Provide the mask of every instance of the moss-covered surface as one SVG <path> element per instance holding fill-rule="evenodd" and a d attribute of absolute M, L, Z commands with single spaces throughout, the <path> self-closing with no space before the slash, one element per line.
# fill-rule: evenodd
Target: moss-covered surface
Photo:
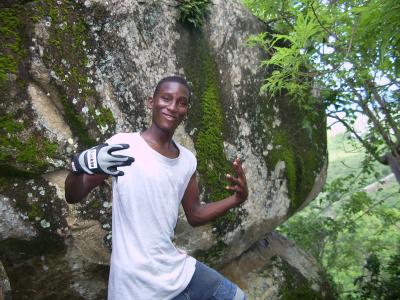
<path fill-rule="evenodd" d="M 18 240 L 8 240 L 4 243 L 0 243 L 0 260 L 2 260 L 11 284 L 12 299 L 18 300 L 23 299 L 39 300 L 70 299 L 82 300 L 89 298 L 80 295 L 74 286 L 78 285 L 85 286 L 77 277 L 86 271 L 80 270 L 71 271 L 70 262 L 65 257 L 66 253 L 63 250 L 63 243 L 60 243 L 59 248 L 49 247 L 48 241 L 38 239 L 33 242 L 22 241 Z M 107 282 L 109 268 L 106 266 L 93 266 L 90 270 L 90 279 L 94 282 Z M 98 299 L 106 299 L 107 292 L 104 283 L 104 287 L 97 291 Z M 12 253 L 7 253 L 3 251 L 7 249 L 17 249 Z"/>
<path fill-rule="evenodd" d="M 55 156 L 57 149 L 57 144 L 49 140 L 36 130 L 34 130 L 33 121 L 27 114 L 26 99 L 27 97 L 26 92 L 28 76 L 26 70 L 26 66 L 29 60 L 28 53 L 28 37 L 27 30 L 28 24 L 26 21 L 28 13 L 24 6 L 18 3 L 8 6 L 0 6 L 0 104 L 0 176 L 15 176 L 32 177 L 45 171 L 49 164 L 46 158 Z"/>
<path fill-rule="evenodd" d="M 63 106 L 65 117 L 73 132 L 79 139 L 80 143 L 83 147 L 93 146 L 96 142 L 94 136 L 104 138 L 115 130 L 115 120 L 110 110 L 101 104 L 90 75 L 91 67 L 89 63 L 88 55 L 95 55 L 96 49 L 96 44 L 90 33 L 84 18 L 85 12 L 84 7 L 74 1 L 65 0 L 56 2 L 51 0 L 41 0 L 32 4 L 32 22 L 45 22 L 49 36 L 43 56 L 43 60 L 48 69 L 52 71 L 54 82 L 61 94 L 61 102 Z"/>
<path fill-rule="evenodd" d="M 0 176 L 20 176 L 27 177 L 42 173 L 47 168 L 48 162 L 46 161 L 46 157 L 54 157 L 57 150 L 57 144 L 51 142 L 39 134 L 32 134 L 28 137 L 21 139 L 20 136 L 25 134 L 24 128 L 28 126 L 25 121 L 22 120 L 19 122 L 15 120 L 15 115 L 9 114 L 2 114 L 0 118 Z M 11 164 L 11 166 L 9 162 L 15 162 Z"/>
<path fill-rule="evenodd" d="M 314 185 L 315 179 L 322 167 L 327 156 L 326 149 L 327 138 L 326 135 L 326 123 L 322 107 L 316 107 L 313 112 L 308 111 L 298 106 L 294 101 L 283 96 L 279 99 L 265 99 L 265 106 L 261 111 L 267 123 L 259 125 L 258 130 L 266 132 L 262 137 L 265 145 L 272 144 L 272 149 L 268 151 L 264 157 L 268 167 L 272 170 L 278 161 L 284 161 L 285 167 L 289 196 L 291 200 L 291 213 L 301 206 Z M 275 119 L 280 120 L 280 124 L 273 125 Z"/>
<path fill-rule="evenodd" d="M 303 203 L 313 187 L 316 179 L 327 160 L 327 143 L 325 114 L 322 105 L 314 107 L 312 111 L 302 108 L 294 101 L 283 94 L 274 98 L 259 94 L 259 85 L 255 84 L 254 89 L 248 89 L 247 99 L 241 105 L 239 111 L 247 114 L 252 135 L 250 140 L 253 148 L 258 157 L 263 157 L 270 174 L 275 170 L 276 164 L 280 161 L 285 162 L 285 177 L 287 181 L 288 195 L 291 202 L 289 215 L 294 213 Z"/>
<path fill-rule="evenodd" d="M 222 241 L 218 241 L 215 245 L 206 250 L 198 250 L 192 255 L 198 260 L 206 264 L 211 267 L 215 268 L 219 268 L 220 259 L 223 255 L 228 246 L 227 244 Z"/>
<path fill-rule="evenodd" d="M 188 131 L 194 132 L 194 144 L 196 151 L 198 164 L 197 169 L 200 175 L 200 184 L 204 197 L 204 201 L 208 202 L 221 200 L 231 194 L 225 189 L 228 184 L 226 177 L 227 172 L 232 174 L 233 169 L 224 152 L 223 137 L 222 135 L 226 124 L 224 120 L 220 100 L 220 93 L 218 73 L 214 59 L 201 32 L 194 30 L 190 32 L 190 47 L 187 48 L 187 53 L 182 54 L 182 63 L 188 78 L 192 85 L 192 95 L 189 114 Z M 213 224 L 217 236 L 222 236 L 240 226 L 242 219 L 246 212 L 240 207 L 229 210 L 231 211 L 214 221 Z"/>
<path fill-rule="evenodd" d="M 43 179 L 29 180 L 14 177 L 8 178 L 0 177 L 0 195 L 9 195 L 10 202 L 16 209 L 19 213 L 19 218 L 25 219 L 27 223 L 31 223 L 37 233 L 36 237 L 25 240 L 9 238 L 0 241 L 0 259 L 3 263 L 9 277 L 12 288 L 13 299 L 26 299 L 30 294 L 34 300 L 39 295 L 44 295 L 45 288 L 39 292 L 33 288 L 38 285 L 38 272 L 43 274 L 43 269 L 48 265 L 41 258 L 50 255 L 63 255 L 65 248 L 64 240 L 61 236 L 67 226 L 62 215 L 66 212 L 65 202 L 59 201 L 54 187 L 48 187 L 47 183 Z M 61 280 L 63 277 L 56 273 L 52 273 L 53 278 L 48 277 L 47 280 Z M 34 269 L 30 264 L 31 260 L 42 261 L 42 265 L 37 265 Z M 30 275 L 31 273 L 36 273 L 36 278 Z M 41 284 L 43 288 L 45 284 L 43 280 Z"/>
<path fill-rule="evenodd" d="M 23 24 L 21 10 L 21 5 L 17 4 L 9 7 L 0 7 L 0 84 L 1 84 L 8 80 L 8 74 L 17 74 L 19 66 L 23 61 L 27 54 L 27 52 L 23 45 L 23 38 L 20 36 L 23 28 Z"/>
<path fill-rule="evenodd" d="M 58 239 L 59 232 L 56 231 L 63 230 L 67 225 L 64 216 L 67 210 L 65 202 L 59 200 L 55 187 L 49 187 L 48 183 L 43 179 L 39 178 L 27 180 L 26 178 L 11 177 L 9 178 L 0 177 L 0 195 L 8 195 L 16 209 L 20 212 L 20 216 L 24 219 L 29 220 L 39 233 L 49 237 L 50 240 Z"/>
<path fill-rule="evenodd" d="M 66 149 L 57 149 L 57 144 L 49 140 L 33 123 L 35 119 L 32 115 L 27 93 L 27 86 L 30 81 L 36 81 L 29 75 L 30 57 L 28 49 L 36 43 L 43 47 L 42 60 L 50 72 L 51 80 L 50 85 L 56 88 L 61 105 L 61 112 L 72 131 L 78 138 L 80 147 L 85 148 L 96 144 L 95 137 L 102 139 L 114 132 L 116 123 L 111 111 L 100 103 L 91 75 L 92 68 L 89 64 L 88 55 L 94 55 L 96 46 L 83 17 L 85 13 L 83 5 L 73 1 L 35 0 L 37 1 L 17 1 L 0 4 L 0 97 L 1 101 L 0 118 L 0 128 L 1 132 L 0 145 L 0 176 L 14 176 L 33 177 L 46 171 L 51 167 L 48 158 L 55 158 L 57 151 L 62 152 Z M 46 37 L 34 42 L 34 28 L 39 23 L 47 31 Z M 45 92 L 49 92 L 49 87 L 36 82 Z"/>
<path fill-rule="evenodd" d="M 321 286 L 323 276 L 321 276 L 320 281 L 318 285 L 321 290 L 321 293 L 311 288 L 312 282 L 303 277 L 299 272 L 284 261 L 279 259 L 279 260 L 275 257 L 273 260 L 274 264 L 278 264 L 278 268 L 283 272 L 282 282 L 279 287 L 279 299 L 286 300 L 332 300 L 337 299 L 334 294 L 331 290 L 328 284 Z"/>

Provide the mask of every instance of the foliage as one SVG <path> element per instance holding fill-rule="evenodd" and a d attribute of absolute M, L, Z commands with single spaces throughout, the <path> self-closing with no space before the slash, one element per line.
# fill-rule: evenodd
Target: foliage
<path fill-rule="evenodd" d="M 391 256 L 395 254 L 400 236 L 398 225 L 400 221 L 399 204 L 397 200 L 399 196 L 399 190 L 396 184 L 379 189 L 375 192 L 368 192 L 363 188 L 385 174 L 376 171 L 376 166 L 370 161 L 360 160 L 355 149 L 359 149 L 361 145 L 357 144 L 352 147 L 350 141 L 341 134 L 341 139 L 337 137 L 328 139 L 331 154 L 334 148 L 340 153 L 330 156 L 330 166 L 328 170 L 329 183 L 325 186 L 324 191 L 310 206 L 292 218 L 280 228 L 287 236 L 306 249 L 321 263 L 332 277 L 338 287 L 342 297 L 356 297 L 359 289 L 354 289 L 353 281 L 362 275 L 362 265 L 370 253 L 375 253 L 383 266 L 382 276 L 388 276 L 387 266 Z M 343 148 L 355 155 L 343 156 Z"/>
<path fill-rule="evenodd" d="M 340 123 L 355 137 L 375 160 L 387 165 L 384 155 L 390 153 L 400 163 L 400 80 L 400 63 L 398 59 L 400 52 L 400 3 L 395 0 L 346 0 L 336 1 L 290 0 L 281 1 L 271 0 L 243 0 L 246 5 L 271 28 L 272 33 L 263 33 L 250 39 L 250 45 L 260 45 L 268 55 L 267 59 L 261 63 L 272 70 L 260 91 L 272 95 L 284 92 L 292 96 L 306 108 L 312 108 L 315 102 L 323 101 L 328 116 Z M 362 135 L 355 129 L 354 123 L 359 115 L 365 115 L 368 119 L 368 126 L 366 134 Z M 314 97 L 308 97 L 311 90 Z"/>
<path fill-rule="evenodd" d="M 376 254 L 372 253 L 367 258 L 364 268 L 364 274 L 354 280 L 358 288 L 355 294 L 347 298 L 353 300 L 358 299 L 380 299 L 391 300 L 400 299 L 400 254 L 393 255 L 387 265 L 385 270 L 388 275 L 386 277 L 382 275 L 382 266 L 381 262 Z"/>
<path fill-rule="evenodd" d="M 178 8 L 180 13 L 180 20 L 184 22 L 188 22 L 196 28 L 201 26 L 208 11 L 212 0 L 179 0 Z"/>

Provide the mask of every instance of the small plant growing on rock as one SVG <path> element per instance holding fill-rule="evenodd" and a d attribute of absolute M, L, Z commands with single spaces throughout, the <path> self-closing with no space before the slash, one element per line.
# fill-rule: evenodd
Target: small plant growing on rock
<path fill-rule="evenodd" d="M 211 0 L 178 0 L 179 4 L 178 3 L 178 8 L 180 12 L 180 18 L 179 16 L 180 21 L 187 22 L 194 26 L 195 28 L 199 27 L 203 24 L 205 16 L 209 9 L 209 5 L 211 4 Z"/>

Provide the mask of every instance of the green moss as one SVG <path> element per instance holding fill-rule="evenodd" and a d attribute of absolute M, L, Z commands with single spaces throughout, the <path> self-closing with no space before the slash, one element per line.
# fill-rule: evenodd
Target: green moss
<path fill-rule="evenodd" d="M 279 299 L 286 300 L 313 300 L 334 299 L 331 294 L 329 290 L 323 290 L 327 295 L 323 295 L 316 291 L 311 288 L 311 283 L 292 267 L 283 261 L 279 261 L 279 268 L 283 271 L 284 277 L 283 283 L 279 289 Z"/>
<path fill-rule="evenodd" d="M 59 98 L 61 98 L 61 102 L 63 106 L 66 117 L 68 120 L 69 127 L 70 127 L 73 133 L 77 136 L 79 140 L 84 146 L 89 147 L 95 145 L 95 140 L 88 135 L 87 130 L 85 123 L 85 121 L 81 118 L 79 114 L 77 114 L 72 104 L 67 100 L 66 96 L 63 95 Z"/>
<path fill-rule="evenodd" d="M 47 168 L 48 164 L 46 157 L 54 157 L 57 150 L 57 144 L 49 141 L 42 136 L 33 134 L 27 138 L 22 138 L 26 129 L 29 125 L 23 122 L 19 122 L 15 121 L 15 116 L 11 114 L 7 114 L 5 115 L 0 115 L 0 164 L 5 172 L 0 172 L 1 176 L 9 175 L 20 176 L 27 176 L 31 174 L 40 174 Z"/>
<path fill-rule="evenodd" d="M 23 129 L 23 124 L 16 122 L 13 118 L 13 116 L 8 114 L 9 115 L 0 116 L 0 127 L 6 133 L 13 134 Z"/>
<path fill-rule="evenodd" d="M 197 156 L 198 166 L 198 171 L 200 175 L 200 185 L 204 192 L 206 202 L 218 201 L 229 196 L 231 194 L 225 189 L 228 184 L 225 174 L 233 172 L 232 166 L 225 156 L 223 142 L 223 128 L 225 127 L 220 101 L 220 94 L 218 73 L 215 62 L 210 52 L 207 44 L 201 33 L 193 31 L 191 38 L 191 46 L 187 48 L 189 52 L 185 54 L 184 68 L 189 80 L 192 84 L 193 95 L 191 101 L 191 107 L 189 113 L 189 123 L 193 126 L 195 147 Z M 217 236 L 222 236 L 228 232 L 232 231 L 240 225 L 245 211 L 240 208 L 235 208 L 230 210 L 227 214 L 216 219 L 213 223 Z"/>
<path fill-rule="evenodd" d="M 296 188 L 303 179 L 301 175 L 296 172 L 301 171 L 304 167 L 306 168 L 308 166 L 303 166 L 303 159 L 297 156 L 293 145 L 291 141 L 290 137 L 284 129 L 279 130 L 275 130 L 273 135 L 275 150 L 271 151 L 268 158 L 269 162 L 272 166 L 276 165 L 278 161 L 282 161 L 285 163 L 285 167 L 289 194 L 293 209 L 299 207 L 304 199 L 302 194 L 298 195 L 299 190 Z"/>
<path fill-rule="evenodd" d="M 6 8 L 0 8 L 0 84 L 7 80 L 8 80 L 8 74 L 17 74 L 19 64 L 23 61 L 26 56 L 27 51 L 23 47 L 20 33 L 23 27 L 21 19 L 23 10 L 22 10 L 20 5 L 16 5 Z"/>
<path fill-rule="evenodd" d="M 35 221 L 36 218 L 41 218 L 43 214 L 42 210 L 40 209 L 38 204 L 37 203 L 33 203 L 35 204 L 32 204 L 31 208 L 28 214 L 28 217 L 30 221 Z"/>
<path fill-rule="evenodd" d="M 73 133 L 78 137 L 80 142 L 84 147 L 88 147 L 92 146 L 96 143 L 93 137 L 95 133 L 99 134 L 99 129 L 107 124 L 109 133 L 114 131 L 116 122 L 110 110 L 102 106 L 89 74 L 88 61 L 87 55 L 96 48 L 95 44 L 91 38 L 88 27 L 84 19 L 84 9 L 82 5 L 72 1 L 63 1 L 60 5 L 51 0 L 42 0 L 37 2 L 33 9 L 36 22 L 44 20 L 49 24 L 48 30 L 49 34 L 48 45 L 45 49 L 44 56 L 44 61 L 47 67 L 53 71 L 62 84 L 58 84 L 58 88 L 61 94 L 62 102 L 66 117 Z M 88 114 L 83 113 L 81 109 L 88 109 Z M 95 113 L 98 110 L 100 114 Z"/>
<path fill-rule="evenodd" d="M 194 253 L 194 257 L 200 261 L 204 263 L 205 263 L 211 267 L 216 268 L 218 265 L 218 261 L 223 254 L 226 249 L 228 245 L 222 241 L 218 241 L 217 244 L 206 250 L 199 250 Z"/>
<path fill-rule="evenodd" d="M 266 132 L 262 135 L 263 145 L 271 144 L 273 149 L 269 151 L 265 157 L 266 164 L 270 170 L 274 169 L 279 160 L 284 162 L 289 196 L 291 200 L 291 205 L 290 209 L 291 213 L 297 210 L 302 204 L 314 185 L 315 179 L 322 167 L 324 162 L 322 158 L 327 156 L 326 151 L 326 131 L 323 110 L 316 107 L 314 112 L 320 111 L 320 114 L 307 111 L 296 105 L 295 101 L 291 101 L 284 97 L 278 99 L 265 100 L 265 106 L 261 111 L 261 118 L 265 120 L 265 124 L 258 124 L 257 132 Z M 280 119 L 280 125 L 273 126 L 274 118 Z M 309 126 L 309 124 L 314 124 L 314 126 Z"/>
<path fill-rule="evenodd" d="M 112 113 L 108 108 L 101 107 L 98 109 L 89 108 L 89 113 L 96 121 L 96 123 L 100 126 L 104 127 L 105 126 L 114 127 L 116 123 L 116 121 Z"/>
<path fill-rule="evenodd" d="M 9 7 L 0 7 L 0 95 L 2 106 L 8 110 L 0 113 L 0 165 L 1 167 L 0 176 L 31 177 L 46 170 L 49 164 L 46 158 L 55 156 L 57 149 L 57 144 L 51 142 L 34 129 L 31 119 L 25 115 L 25 109 L 21 103 L 26 99 L 27 75 L 25 68 L 26 62 L 28 58 L 28 25 L 26 16 L 31 15 L 27 5 L 9 4 Z M 8 74 L 16 75 L 11 79 Z"/>

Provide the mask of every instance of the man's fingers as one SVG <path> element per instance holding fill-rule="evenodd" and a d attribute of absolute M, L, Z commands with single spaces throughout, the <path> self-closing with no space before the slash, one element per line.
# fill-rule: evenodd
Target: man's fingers
<path fill-rule="evenodd" d="M 236 178 L 231 176 L 228 173 L 227 177 L 230 182 L 241 185 L 245 185 L 246 183 L 246 179 L 245 174 L 243 169 L 242 164 L 239 158 L 236 158 L 233 162 L 233 166 L 237 175 L 237 177 Z"/>
<path fill-rule="evenodd" d="M 114 173 L 113 171 L 111 175 L 114 176 L 123 176 L 124 174 L 124 172 L 122 171 L 116 170 Z"/>
<path fill-rule="evenodd" d="M 128 158 L 124 161 L 124 165 L 125 165 L 127 166 L 132 164 L 132 163 L 136 160 L 132 157 L 127 156 L 126 158 Z"/>
<path fill-rule="evenodd" d="M 236 158 L 233 163 L 234 168 L 238 176 L 243 177 L 245 176 L 244 173 L 243 169 L 242 164 L 239 158 Z"/>
<path fill-rule="evenodd" d="M 114 145 L 109 145 L 108 147 L 108 151 L 106 151 L 110 154 L 112 153 L 110 152 L 118 151 L 130 148 L 128 144 L 112 144 Z"/>
<path fill-rule="evenodd" d="M 236 185 L 234 186 L 226 186 L 226 190 L 232 191 L 233 192 L 237 192 L 237 186 Z"/>
<path fill-rule="evenodd" d="M 130 164 L 135 160 L 133 157 L 121 155 L 112 155 L 110 159 L 108 160 L 111 162 L 121 162 L 125 163 Z"/>
<path fill-rule="evenodd" d="M 226 175 L 227 181 L 228 179 L 231 183 L 235 184 L 239 183 L 239 179 L 232 176 L 233 175 L 227 174 Z"/>
<path fill-rule="evenodd" d="M 234 177 L 229 174 L 227 174 L 227 178 L 231 184 L 231 185 L 226 187 L 227 190 L 235 193 L 241 200 L 241 201 L 245 201 L 247 199 L 248 195 L 247 183 L 245 173 L 242 166 L 242 163 L 238 157 L 233 161 L 233 167 L 236 173 L 237 177 Z"/>
<path fill-rule="evenodd" d="M 225 187 L 227 191 L 228 190 L 236 193 L 242 193 L 244 190 L 243 186 L 237 185 L 230 185 L 232 186 L 227 186 Z"/>
<path fill-rule="evenodd" d="M 111 167 L 109 168 L 108 168 L 106 172 L 108 175 L 115 176 L 120 176 L 124 175 L 124 172 L 122 171 L 117 170 L 115 167 Z"/>

